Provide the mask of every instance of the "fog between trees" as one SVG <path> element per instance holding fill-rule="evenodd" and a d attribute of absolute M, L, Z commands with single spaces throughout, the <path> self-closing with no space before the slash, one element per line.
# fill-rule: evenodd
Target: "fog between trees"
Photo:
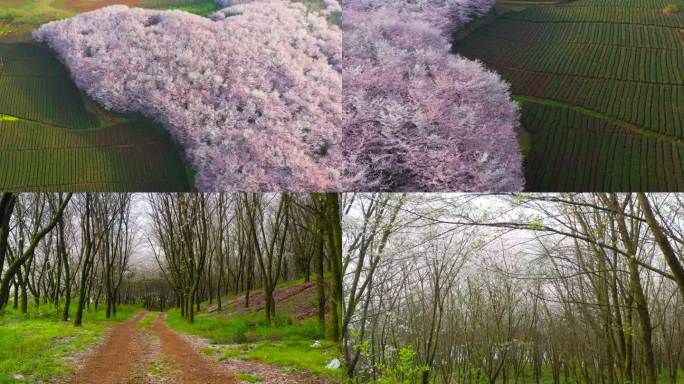
<path fill-rule="evenodd" d="M 335 341 L 341 338 L 341 238 L 338 194 L 119 194 L 97 193 L 72 194 L 52 193 L 3 193 L 0 202 L 0 313 L 9 304 L 29 315 L 29 304 L 62 313 L 62 319 L 80 326 L 84 311 L 106 309 L 106 317 L 115 316 L 118 304 L 140 304 L 150 309 L 161 310 L 176 306 L 189 321 L 193 321 L 195 312 L 201 309 L 200 302 L 208 300 L 222 310 L 221 296 L 231 293 L 246 292 L 246 307 L 255 290 L 262 289 L 266 320 L 270 321 L 278 312 L 273 296 L 276 284 L 300 277 L 318 282 L 317 313 L 322 332 Z"/>
<path fill-rule="evenodd" d="M 343 328 L 347 373 L 354 382 L 525 383 L 537 382 L 634 383 L 677 382 L 678 372 L 684 365 L 684 288 L 682 247 L 684 196 L 675 194 L 449 195 L 350 194 L 345 196 L 343 224 L 344 237 L 345 309 Z"/>

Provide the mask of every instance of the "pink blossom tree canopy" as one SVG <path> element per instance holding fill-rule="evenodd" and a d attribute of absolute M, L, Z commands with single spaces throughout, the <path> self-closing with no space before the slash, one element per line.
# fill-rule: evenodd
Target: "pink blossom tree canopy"
<path fill-rule="evenodd" d="M 449 35 L 473 18 L 486 14 L 492 8 L 493 0 L 345 0 L 342 29 L 344 33 L 343 52 L 343 154 L 347 160 L 343 174 L 344 188 L 354 190 L 432 191 L 443 190 L 474 191 L 515 191 L 523 189 L 522 157 L 518 148 L 515 132 L 518 122 L 518 107 L 511 101 L 508 85 L 496 74 L 485 69 L 480 63 L 450 54 Z"/>
<path fill-rule="evenodd" d="M 307 12 L 303 5 L 282 0 L 264 0 L 253 3 L 238 0 L 226 3 L 229 7 L 219 11 L 210 19 L 183 12 L 130 9 L 125 6 L 112 6 L 64 20 L 45 24 L 34 32 L 34 39 L 45 43 L 57 52 L 71 72 L 77 86 L 108 109 L 124 113 L 141 113 L 162 123 L 185 149 L 187 158 L 197 172 L 196 181 L 199 190 L 233 190 L 270 191 L 293 190 L 339 190 L 341 155 L 339 148 L 342 105 L 341 53 L 342 39 L 340 30 L 328 23 L 324 17 Z"/>

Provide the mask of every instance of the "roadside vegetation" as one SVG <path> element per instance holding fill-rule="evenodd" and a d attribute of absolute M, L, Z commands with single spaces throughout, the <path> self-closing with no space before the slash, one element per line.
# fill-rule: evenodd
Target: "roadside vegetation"
<path fill-rule="evenodd" d="M 70 374 L 75 370 L 68 362 L 80 352 L 93 347 L 110 327 L 129 318 L 142 309 L 138 306 L 123 305 L 119 309 L 116 318 L 106 319 L 106 310 L 91 311 L 85 312 L 83 318 L 84 324 L 80 327 L 74 327 L 72 323 L 62 321 L 62 306 L 56 307 L 50 304 L 43 304 L 38 307 L 31 304 L 27 313 L 23 313 L 17 308 L 8 308 L 0 318 L 0 383 L 36 382 L 49 380 Z M 75 308 L 71 309 L 70 317 L 74 316 Z"/>

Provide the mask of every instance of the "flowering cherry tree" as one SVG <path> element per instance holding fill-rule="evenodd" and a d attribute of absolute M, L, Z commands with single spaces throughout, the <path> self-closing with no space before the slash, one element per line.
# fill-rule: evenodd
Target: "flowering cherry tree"
<path fill-rule="evenodd" d="M 179 11 L 162 11 L 135 9 L 117 5 L 43 25 L 33 33 L 34 39 L 45 43 L 57 52 L 71 72 L 77 86 L 108 109 L 124 113 L 141 113 L 162 123 L 185 149 L 187 158 L 196 171 L 197 188 L 201 190 L 337 190 L 340 186 L 339 165 L 342 161 L 340 152 L 342 104 L 341 53 L 342 39 L 340 30 L 328 23 L 324 17 L 307 12 L 303 5 L 282 0 L 263 0 L 256 2 L 228 0 L 225 8 L 206 18 Z"/>
<path fill-rule="evenodd" d="M 522 159 L 514 131 L 518 123 L 518 109 L 511 100 L 508 85 L 496 74 L 484 68 L 480 63 L 450 54 L 449 35 L 473 18 L 487 14 L 493 5 L 493 0 L 345 0 L 343 18 L 344 41 L 343 46 L 343 154 L 347 160 L 343 179 L 347 190 L 405 190 L 514 191 L 523 189 Z"/>

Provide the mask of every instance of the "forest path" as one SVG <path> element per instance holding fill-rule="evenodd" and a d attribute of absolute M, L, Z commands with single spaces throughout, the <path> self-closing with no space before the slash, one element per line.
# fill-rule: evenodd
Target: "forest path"
<path fill-rule="evenodd" d="M 281 368 L 257 361 L 231 359 L 221 362 L 200 352 L 202 345 L 191 338 L 172 330 L 165 322 L 166 313 L 158 313 L 151 325 L 149 316 L 156 316 L 152 313 L 144 311 L 132 318 L 112 328 L 101 345 L 86 358 L 73 377 L 64 381 L 70 384 L 229 384 L 245 383 L 236 377 L 243 375 L 260 378 L 259 382 L 263 384 L 325 384 L 337 382 L 304 373 L 287 372 Z M 143 327 L 141 320 L 147 316 L 147 324 Z"/>
<path fill-rule="evenodd" d="M 110 331 L 103 343 L 86 361 L 82 369 L 78 371 L 69 384 L 109 384 L 142 383 L 146 375 L 147 365 L 151 350 L 150 340 L 147 335 L 140 327 L 138 322 L 145 316 L 147 312 L 141 312 L 134 317 L 115 327 Z"/>
<path fill-rule="evenodd" d="M 159 314 L 150 328 L 142 329 L 140 322 L 149 312 L 144 311 L 112 329 L 106 337 L 102 345 L 87 358 L 82 366 L 68 383 L 73 384 L 188 384 L 192 383 L 213 384 L 228 384 L 237 383 L 236 378 L 221 365 L 201 353 L 183 337 L 164 324 L 165 313 Z"/>
<path fill-rule="evenodd" d="M 154 322 L 152 329 L 153 334 L 159 338 L 162 352 L 165 356 L 171 359 L 172 372 L 167 375 L 173 378 L 170 382 L 180 384 L 201 383 L 214 384 L 237 383 L 235 377 L 228 373 L 222 365 L 210 359 L 196 350 L 195 347 L 179 334 L 172 330 L 164 323 L 165 313 L 161 313 Z"/>

